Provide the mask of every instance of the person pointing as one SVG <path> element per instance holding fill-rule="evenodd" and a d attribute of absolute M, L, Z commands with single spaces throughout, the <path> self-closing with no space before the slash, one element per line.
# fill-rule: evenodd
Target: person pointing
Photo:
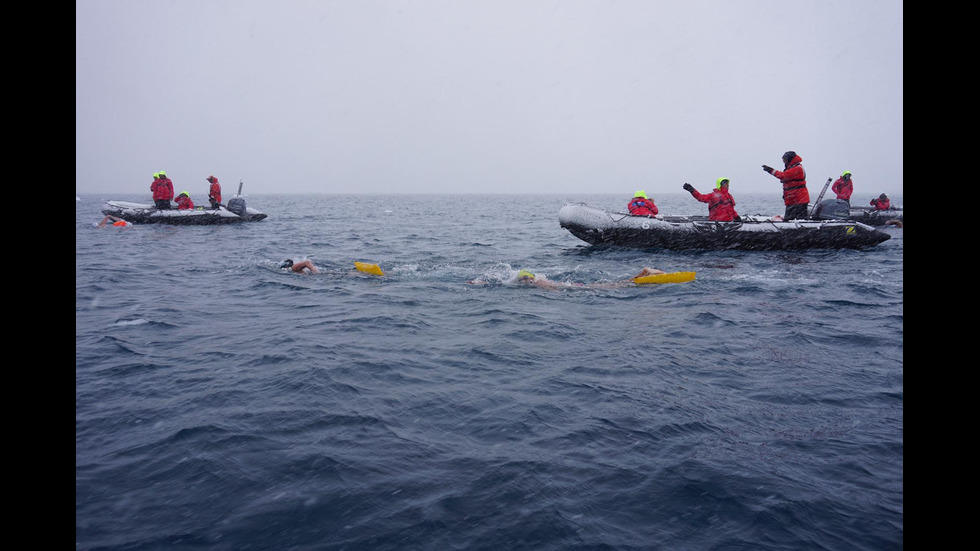
<path fill-rule="evenodd" d="M 805 171 L 801 165 L 802 161 L 801 157 L 791 150 L 784 153 L 782 157 L 785 169 L 780 171 L 766 165 L 762 165 L 763 170 L 779 179 L 782 185 L 785 208 L 784 220 L 805 219 L 808 213 L 809 194 L 807 188 Z"/>

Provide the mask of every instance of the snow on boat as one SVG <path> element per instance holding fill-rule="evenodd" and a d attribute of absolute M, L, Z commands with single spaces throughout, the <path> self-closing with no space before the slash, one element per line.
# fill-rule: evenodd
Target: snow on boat
<path fill-rule="evenodd" d="M 247 206 L 245 201 L 241 194 L 243 182 L 240 182 L 237 195 L 228 201 L 227 205 L 219 205 L 218 208 L 202 207 L 182 210 L 174 209 L 157 209 L 154 204 L 137 203 L 120 201 L 107 201 L 101 212 L 105 215 L 111 215 L 134 224 L 208 225 L 237 223 L 249 221 L 258 221 L 268 218 L 266 214 Z"/>
<path fill-rule="evenodd" d="M 216 209 L 197 207 L 193 209 L 179 210 L 175 209 L 163 210 L 158 209 L 152 204 L 137 203 L 120 201 L 107 201 L 102 211 L 103 214 L 117 217 L 134 224 L 208 225 L 237 223 L 249 221 L 257 221 L 265 219 L 267 215 L 255 209 L 242 205 L 242 209 L 237 209 L 231 200 L 228 206 L 238 212 L 220 206 Z"/>
<path fill-rule="evenodd" d="M 610 245 L 634 248 L 662 248 L 676 250 L 704 249 L 709 250 L 739 249 L 744 250 L 778 250 L 863 248 L 877 245 L 891 238 L 889 234 L 862 223 L 848 220 L 802 220 L 784 221 L 762 216 L 743 216 L 741 221 L 729 222 L 710 221 L 707 216 L 658 216 L 654 218 L 613 212 L 580 203 L 564 205 L 559 212 L 559 224 L 582 241 L 595 245 Z"/>

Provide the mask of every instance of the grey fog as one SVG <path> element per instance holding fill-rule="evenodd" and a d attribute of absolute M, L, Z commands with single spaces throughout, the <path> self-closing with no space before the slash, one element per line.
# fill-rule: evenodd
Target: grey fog
<path fill-rule="evenodd" d="M 703 190 L 722 177 L 730 178 L 732 192 L 780 192 L 779 181 L 761 170 L 763 163 L 782 169 L 781 154 L 790 149 L 802 156 L 813 197 L 826 179 L 851 170 L 856 193 L 902 195 L 903 185 L 903 2 L 889 0 L 361 0 L 77 0 L 76 5 L 76 193 L 148 193 L 153 173 L 165 169 L 177 189 L 206 194 L 206 176 L 217 175 L 230 195 L 243 180 L 249 193 L 623 193 L 681 193 L 685 181 Z"/>

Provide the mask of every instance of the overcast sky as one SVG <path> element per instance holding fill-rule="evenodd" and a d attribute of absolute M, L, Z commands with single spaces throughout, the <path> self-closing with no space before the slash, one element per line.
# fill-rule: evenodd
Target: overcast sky
<path fill-rule="evenodd" d="M 76 0 L 76 192 L 147 193 L 153 173 L 164 168 L 179 189 L 204 198 L 209 173 L 219 177 L 228 196 L 244 180 L 246 193 L 584 193 L 681 192 L 686 181 L 706 192 L 720 175 L 732 179 L 731 193 L 780 191 L 778 180 L 760 170 L 762 163 L 782 168 L 780 155 L 791 148 L 802 157 L 813 197 L 828 178 L 850 169 L 857 193 L 903 194 L 903 2 L 887 0 Z"/>

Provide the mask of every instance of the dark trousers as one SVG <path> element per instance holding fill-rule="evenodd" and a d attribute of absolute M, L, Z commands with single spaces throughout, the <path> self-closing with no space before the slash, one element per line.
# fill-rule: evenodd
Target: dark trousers
<path fill-rule="evenodd" d="M 787 205 L 785 208 L 784 220 L 788 221 L 796 219 L 806 219 L 808 214 L 807 209 L 808 205 L 804 203 L 805 204 Z"/>
<path fill-rule="evenodd" d="M 161 200 L 154 200 L 155 206 L 157 209 L 164 210 L 171 210 L 171 200 L 165 200 L 159 199 Z"/>

